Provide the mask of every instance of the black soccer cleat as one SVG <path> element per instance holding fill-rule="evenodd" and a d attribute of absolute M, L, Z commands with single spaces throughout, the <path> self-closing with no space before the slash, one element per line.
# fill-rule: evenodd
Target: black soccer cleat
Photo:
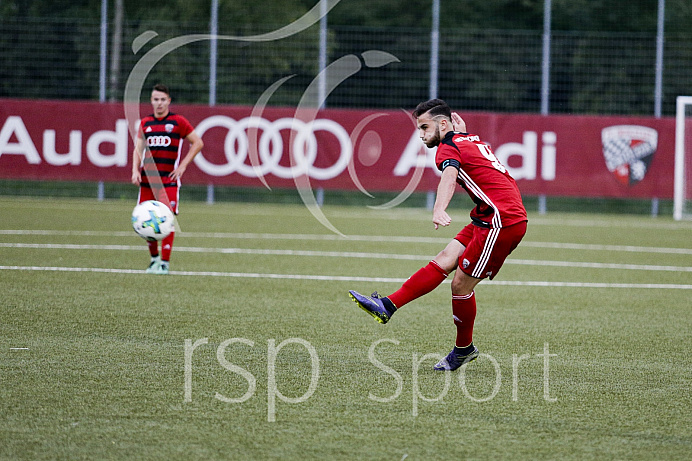
<path fill-rule="evenodd" d="M 375 292 L 370 296 L 366 296 L 352 290 L 349 291 L 350 296 L 358 306 L 372 316 L 377 321 L 382 324 L 386 324 L 391 317 L 391 314 L 384 305 L 379 294 Z"/>
<path fill-rule="evenodd" d="M 473 345 L 473 350 L 469 353 L 465 355 L 461 355 L 456 353 L 454 349 L 444 358 L 437 363 L 433 368 L 439 371 L 452 371 L 457 369 L 463 365 L 470 362 L 474 360 L 479 356 L 479 352 L 477 348 Z"/>

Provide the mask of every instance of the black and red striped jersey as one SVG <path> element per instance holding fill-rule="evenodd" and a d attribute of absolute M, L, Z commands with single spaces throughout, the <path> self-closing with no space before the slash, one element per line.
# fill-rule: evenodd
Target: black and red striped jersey
<path fill-rule="evenodd" d="M 478 135 L 455 132 L 448 132 L 437 148 L 435 163 L 440 171 L 450 166 L 458 168 L 457 181 L 467 192 L 477 206 L 471 212 L 471 217 L 474 223 L 483 227 L 496 228 L 505 227 L 527 220 L 527 216 L 517 184 L 505 167 L 494 155 L 489 145 L 481 141 Z"/>
<path fill-rule="evenodd" d="M 179 185 L 179 181 L 173 181 L 168 176 L 179 165 L 183 140 L 193 131 L 193 127 L 185 117 L 174 113 L 170 113 L 164 117 L 159 119 L 151 115 L 144 117 L 140 124 L 140 136 L 144 137 L 148 149 L 145 152 L 141 175 L 141 186 L 150 188 L 150 183 L 155 180 L 149 180 L 150 175 L 159 176 L 164 186 L 174 186 Z"/>

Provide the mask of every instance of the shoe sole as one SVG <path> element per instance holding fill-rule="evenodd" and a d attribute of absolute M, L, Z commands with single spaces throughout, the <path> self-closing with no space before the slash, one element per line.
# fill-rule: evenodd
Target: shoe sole
<path fill-rule="evenodd" d="M 383 324 L 384 324 L 388 322 L 384 320 L 361 304 L 353 294 L 349 293 L 349 295 L 354 302 L 364 311 L 366 312 L 374 318 L 378 323 Z"/>

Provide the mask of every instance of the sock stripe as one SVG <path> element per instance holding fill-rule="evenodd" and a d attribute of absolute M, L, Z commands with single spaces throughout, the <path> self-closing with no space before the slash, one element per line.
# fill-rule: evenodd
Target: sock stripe
<path fill-rule="evenodd" d="M 475 292 L 476 291 L 472 291 L 470 294 L 464 295 L 453 295 L 452 298 L 454 300 L 464 300 L 469 299 L 474 296 Z"/>
<path fill-rule="evenodd" d="M 430 261 L 433 265 L 437 269 L 446 277 L 450 274 L 442 268 L 435 260 L 432 260 Z"/>

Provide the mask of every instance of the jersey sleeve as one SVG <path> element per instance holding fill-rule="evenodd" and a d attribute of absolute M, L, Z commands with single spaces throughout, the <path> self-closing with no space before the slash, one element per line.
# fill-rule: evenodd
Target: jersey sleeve
<path fill-rule="evenodd" d="M 447 167 L 453 167 L 458 170 L 461 168 L 461 164 L 458 160 L 454 159 L 445 159 L 438 167 L 440 171 L 444 171 Z"/>
<path fill-rule="evenodd" d="M 183 139 L 187 137 L 194 129 L 188 120 L 184 117 L 180 116 L 178 122 L 180 130 L 180 135 L 181 139 Z"/>
<path fill-rule="evenodd" d="M 144 132 L 145 122 L 146 118 L 142 118 L 139 123 L 137 136 L 140 138 L 144 138 Z"/>
<path fill-rule="evenodd" d="M 437 150 L 435 161 L 437 168 L 441 171 L 450 166 L 454 167 L 458 170 L 461 166 L 461 157 L 459 151 L 453 146 L 446 144 L 440 144 Z"/>

